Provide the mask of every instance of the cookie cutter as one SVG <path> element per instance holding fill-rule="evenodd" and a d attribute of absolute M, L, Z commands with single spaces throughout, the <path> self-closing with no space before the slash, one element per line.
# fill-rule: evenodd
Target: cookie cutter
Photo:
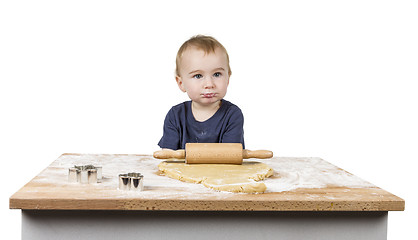
<path fill-rule="evenodd" d="M 130 172 L 132 173 L 123 174 L 119 174 L 119 189 L 122 190 L 128 190 L 139 191 L 143 191 L 143 178 L 144 178 L 142 174 L 134 172 Z"/>
<path fill-rule="evenodd" d="M 101 181 L 102 179 L 102 167 L 100 166 L 86 165 L 82 165 L 78 166 L 76 164 L 73 168 L 69 168 L 68 177 L 68 181 L 71 182 L 78 182 L 84 184 L 96 183 Z"/>

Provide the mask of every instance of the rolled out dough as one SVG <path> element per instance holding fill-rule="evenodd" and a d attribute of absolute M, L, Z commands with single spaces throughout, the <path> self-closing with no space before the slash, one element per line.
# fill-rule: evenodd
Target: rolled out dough
<path fill-rule="evenodd" d="M 256 162 L 245 162 L 241 165 L 219 164 L 187 164 L 183 161 L 163 161 L 158 166 L 160 171 L 164 173 L 168 177 L 180 180 L 185 182 L 200 183 L 209 188 L 220 191 L 252 193 L 261 193 L 265 191 L 266 187 L 264 183 L 256 182 L 265 179 L 273 174 L 273 169 L 264 163 Z"/>

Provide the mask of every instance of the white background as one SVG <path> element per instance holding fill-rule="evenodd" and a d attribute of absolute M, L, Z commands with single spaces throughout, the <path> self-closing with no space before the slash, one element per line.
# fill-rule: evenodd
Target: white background
<path fill-rule="evenodd" d="M 8 210 L 8 198 L 63 153 L 128 153 L 149 154 L 158 149 L 157 143 L 162 134 L 163 119 L 170 107 L 189 98 L 178 89 L 174 79 L 175 55 L 181 44 L 194 34 L 207 34 L 216 37 L 229 51 L 232 73 L 226 99 L 238 105 L 244 113 L 246 148 L 251 149 L 272 149 L 276 156 L 320 157 L 406 200 L 406 211 L 389 213 L 388 239 L 413 239 L 416 235 L 417 197 L 415 164 L 418 160 L 418 93 L 418 5 L 416 1 L 253 1 L 77 1 L 0 1 L 0 159 L 2 164 L 1 185 L 1 220 L 8 223 L 1 227 L 3 236 L 10 235 L 12 239 L 20 239 L 20 210 Z"/>

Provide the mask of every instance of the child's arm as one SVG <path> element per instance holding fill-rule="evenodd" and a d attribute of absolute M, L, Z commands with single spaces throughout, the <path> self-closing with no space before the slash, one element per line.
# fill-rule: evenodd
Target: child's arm
<path fill-rule="evenodd" d="M 220 142 L 225 143 L 240 143 L 242 144 L 244 149 L 245 149 L 244 138 L 243 123 L 244 125 L 244 118 L 241 110 L 238 107 L 234 109 L 228 122 L 227 128 L 226 128 L 224 134 L 223 132 L 222 138 Z"/>
<path fill-rule="evenodd" d="M 175 120 L 174 114 L 172 110 L 170 110 L 167 114 L 165 120 L 164 119 L 163 135 L 161 139 L 158 144 L 162 149 L 169 149 L 176 150 L 180 148 L 180 132 L 176 124 L 175 123 L 176 118 Z"/>

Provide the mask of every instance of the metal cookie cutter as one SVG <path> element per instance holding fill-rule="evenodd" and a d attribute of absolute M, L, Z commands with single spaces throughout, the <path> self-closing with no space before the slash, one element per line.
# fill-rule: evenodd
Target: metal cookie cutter
<path fill-rule="evenodd" d="M 119 189 L 121 190 L 125 190 L 142 191 L 143 189 L 143 175 L 139 173 L 131 172 L 133 173 L 123 174 L 119 174 Z"/>
<path fill-rule="evenodd" d="M 76 166 L 77 165 L 73 166 L 75 167 L 69 168 L 68 181 L 71 182 L 79 182 L 83 184 L 94 183 L 96 183 L 102 179 L 102 167 L 90 165 L 86 165 Z"/>

